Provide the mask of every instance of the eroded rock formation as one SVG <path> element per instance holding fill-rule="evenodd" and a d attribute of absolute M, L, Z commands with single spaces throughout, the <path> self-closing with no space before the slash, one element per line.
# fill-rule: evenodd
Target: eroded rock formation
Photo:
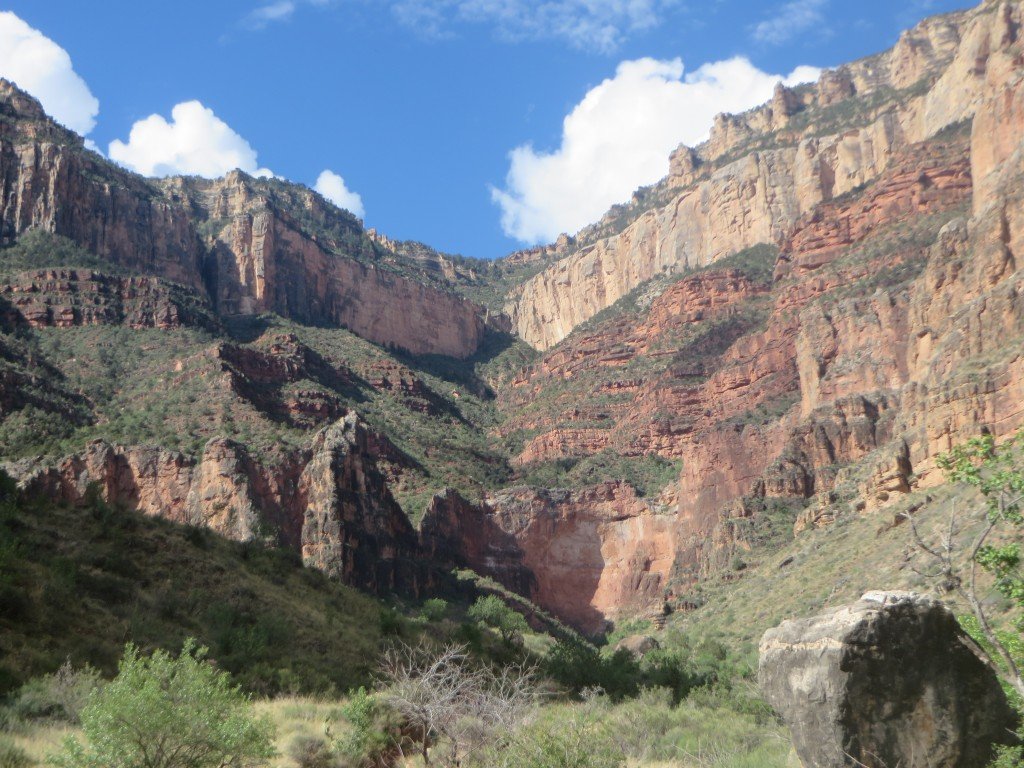
<path fill-rule="evenodd" d="M 615 482 L 576 490 L 515 488 L 488 496 L 481 505 L 472 505 L 451 491 L 434 499 L 420 527 L 425 550 L 436 558 L 489 575 L 584 632 L 595 633 L 605 630 L 609 618 L 624 613 L 641 613 L 660 609 L 675 557 L 676 524 L 672 515 L 661 513 L 626 484 Z"/>
<path fill-rule="evenodd" d="M 308 449 L 287 457 L 276 466 L 265 466 L 254 460 L 242 445 L 226 439 L 209 440 L 200 459 L 157 448 L 116 446 L 99 440 L 90 444 L 85 451 L 54 463 L 23 461 L 5 466 L 27 492 L 73 504 L 81 503 L 94 493 L 107 502 L 184 524 L 203 526 L 236 541 L 267 540 L 300 551 L 304 562 L 352 585 L 381 592 L 397 590 L 415 592 L 429 576 L 426 564 L 417 558 L 417 539 L 407 517 L 392 497 L 376 460 L 387 440 L 371 432 L 354 413 L 347 415 L 317 433 Z"/>

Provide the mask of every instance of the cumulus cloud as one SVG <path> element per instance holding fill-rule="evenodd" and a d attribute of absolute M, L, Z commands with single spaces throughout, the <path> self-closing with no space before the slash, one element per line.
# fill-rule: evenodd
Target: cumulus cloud
<path fill-rule="evenodd" d="M 74 71 L 70 57 L 65 50 L 11 12 L 0 12 L 0 76 L 14 82 L 21 88 L 39 99 L 47 113 L 72 130 L 84 135 L 94 128 L 100 104 L 82 78 Z"/>
<path fill-rule="evenodd" d="M 443 37 L 450 34 L 452 26 L 458 24 L 486 24 L 494 27 L 499 37 L 512 41 L 526 39 L 563 39 L 575 47 L 609 52 L 614 50 L 632 33 L 657 26 L 662 20 L 664 11 L 677 4 L 677 0 L 550 0 L 540 3 L 529 0 L 392 0 L 392 11 L 401 23 L 427 36 Z"/>
<path fill-rule="evenodd" d="M 117 139 L 110 143 L 108 153 L 110 158 L 128 168 L 147 176 L 192 175 L 216 177 L 236 168 L 256 176 L 272 176 L 272 172 L 258 166 L 256 152 L 247 141 L 200 102 L 195 100 L 180 103 L 173 107 L 170 122 L 156 113 L 132 125 L 127 143 Z"/>
<path fill-rule="evenodd" d="M 776 15 L 757 24 L 753 30 L 753 38 L 759 42 L 777 45 L 787 42 L 800 33 L 814 27 L 819 27 L 824 23 L 823 10 L 827 0 L 795 0 L 782 6 Z"/>
<path fill-rule="evenodd" d="M 540 152 L 528 144 L 511 151 L 505 190 L 492 189 L 492 198 L 502 209 L 502 226 L 507 235 L 528 243 L 551 241 L 562 232 L 574 232 L 598 219 L 613 204 L 626 201 L 637 187 L 654 183 L 668 173 L 668 155 L 681 143 L 693 145 L 707 138 L 714 116 L 720 112 L 741 112 L 768 100 L 779 80 L 789 85 L 816 79 L 820 70 L 803 66 L 786 76 L 764 73 L 742 56 L 704 65 L 684 77 L 683 61 L 646 59 L 621 62 L 615 75 L 592 89 L 564 120 L 561 146 L 553 152 Z"/>
<path fill-rule="evenodd" d="M 339 175 L 330 170 L 326 169 L 320 173 L 315 185 L 315 190 L 339 207 L 348 210 L 360 219 L 364 218 L 365 213 L 361 197 L 358 193 L 349 190 L 343 178 Z"/>

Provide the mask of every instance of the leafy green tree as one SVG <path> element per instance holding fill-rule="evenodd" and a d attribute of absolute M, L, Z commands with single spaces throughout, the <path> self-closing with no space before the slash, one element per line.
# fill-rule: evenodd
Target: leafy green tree
<path fill-rule="evenodd" d="M 1024 430 L 998 444 L 990 433 L 973 438 L 939 458 L 937 463 L 950 481 L 976 490 L 980 497 L 978 515 L 966 514 L 954 505 L 947 529 L 934 541 L 925 541 L 912 514 L 906 514 L 919 548 L 932 558 L 935 568 L 929 575 L 941 581 L 944 587 L 953 591 L 968 605 L 983 639 L 982 648 L 1007 685 L 1024 700 L 1024 686 L 1019 657 L 1014 651 L 1015 640 L 995 630 L 987 611 L 983 593 L 978 581 L 979 571 L 987 572 L 993 579 L 995 590 L 1009 601 L 1020 612 L 1014 625 L 1017 633 L 1024 633 L 1024 573 L 1019 539 L 1024 520 Z M 979 516 L 984 520 L 980 530 L 967 544 L 963 543 L 966 524 Z"/>
<path fill-rule="evenodd" d="M 133 644 L 127 645 L 116 678 L 92 694 L 80 717 L 86 744 L 71 737 L 50 761 L 55 768 L 244 768 L 263 764 L 275 754 L 272 725 L 266 720 L 254 718 L 248 697 L 231 684 L 228 674 L 215 668 L 206 658 L 206 649 L 187 639 L 178 658 L 162 650 L 144 657 Z"/>
<path fill-rule="evenodd" d="M 468 612 L 469 617 L 498 630 L 507 645 L 521 644 L 523 634 L 527 631 L 528 626 L 524 617 L 510 607 L 496 595 L 488 595 L 477 599 Z"/>

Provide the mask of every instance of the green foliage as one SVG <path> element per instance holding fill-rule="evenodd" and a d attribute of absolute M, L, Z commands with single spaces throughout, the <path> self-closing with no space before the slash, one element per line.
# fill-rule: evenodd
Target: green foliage
<path fill-rule="evenodd" d="M 670 691 L 652 688 L 644 691 L 635 698 L 613 705 L 607 697 L 588 692 L 580 702 L 551 704 L 543 708 L 532 723 L 514 734 L 510 742 L 491 752 L 481 764 L 490 767 L 534 766 L 538 768 L 557 768 L 663 765 L 692 765 L 704 768 L 784 768 L 791 743 L 784 729 L 770 717 L 762 720 L 733 706 L 734 700 L 712 694 L 674 704 Z"/>
<path fill-rule="evenodd" d="M 81 712 L 92 692 L 100 687 L 101 683 L 99 672 L 88 665 L 80 669 L 75 668 L 67 660 L 56 673 L 31 679 L 9 696 L 6 704 L 0 711 L 0 722 L 6 729 L 15 729 L 42 722 L 62 723 L 72 725 L 78 725 Z"/>
<path fill-rule="evenodd" d="M 592 702 L 574 707 L 547 711 L 535 722 L 515 734 L 508 743 L 489 756 L 493 765 L 510 768 L 616 768 L 625 762 L 623 752 L 618 749 L 608 723 L 601 716 L 601 703 Z"/>
<path fill-rule="evenodd" d="M 179 648 L 186 635 L 195 635 L 246 690 L 262 694 L 342 690 L 367 682 L 380 637 L 377 626 L 378 602 L 305 567 L 293 553 L 272 546 L 235 544 L 211 533 L 117 509 L 94 497 L 78 508 L 57 507 L 46 500 L 0 499 L 0 694 L 19 687 L 33 677 L 53 674 L 69 656 L 76 667 L 88 663 L 112 675 L 126 638 L 143 648 Z"/>
<path fill-rule="evenodd" d="M 670 646 L 651 651 L 638 660 L 629 650 L 604 651 L 582 642 L 559 641 L 549 651 L 544 661 L 544 669 L 556 682 L 578 695 L 596 689 L 603 691 L 613 702 L 635 697 L 641 689 L 656 687 L 670 691 L 673 701 L 679 702 L 700 688 L 713 687 L 728 690 L 738 681 L 753 675 L 752 669 L 732 656 L 723 644 L 712 641 L 705 641 L 692 645 L 684 638 L 675 638 Z"/>
<path fill-rule="evenodd" d="M 349 699 L 341 710 L 352 728 L 334 744 L 334 750 L 349 761 L 351 765 L 380 765 L 386 763 L 385 757 L 394 751 L 401 739 L 400 729 L 394 712 L 377 696 L 368 692 L 363 686 L 349 696 Z"/>
<path fill-rule="evenodd" d="M 937 462 L 950 481 L 976 489 L 983 499 L 986 515 L 991 525 L 1009 532 L 1018 531 L 1024 524 L 1022 505 L 1024 501 L 1024 456 L 1022 450 L 1024 435 L 1023 431 L 999 444 L 991 434 L 984 434 L 956 447 L 949 453 L 939 457 Z M 984 544 L 974 553 L 975 561 L 994 578 L 996 590 L 1014 604 L 1018 610 L 1024 610 L 1024 572 L 1021 568 L 1021 551 L 1019 542 L 1013 541 L 1005 544 Z M 1024 631 L 1024 613 L 1018 619 L 1018 630 Z"/>
<path fill-rule="evenodd" d="M 14 244 L 0 249 L 0 275 L 10 275 L 18 272 L 49 267 L 101 268 L 108 272 L 118 273 L 122 271 L 112 264 L 82 248 L 68 238 L 40 229 L 33 229 L 22 234 Z"/>
<path fill-rule="evenodd" d="M 81 715 L 85 744 L 72 737 L 51 761 L 58 768 L 217 768 L 260 765 L 275 754 L 271 723 L 253 716 L 248 698 L 230 683 L 230 676 L 205 660 L 206 650 L 187 639 L 178 657 L 161 650 L 146 658 L 132 644 L 127 645 L 116 678 L 93 694 Z"/>
<path fill-rule="evenodd" d="M 587 486 L 610 481 L 621 480 L 633 486 L 640 496 L 653 496 L 671 482 L 678 478 L 681 468 L 680 463 L 655 454 L 642 456 L 623 456 L 610 448 L 585 457 L 561 459 L 536 463 L 524 466 L 514 480 L 519 483 L 546 488 Z"/>
<path fill-rule="evenodd" d="M 502 636 L 503 642 L 507 645 L 522 645 L 522 635 L 529 630 L 524 616 L 510 607 L 499 597 L 495 595 L 487 595 L 477 599 L 468 612 L 468 616 L 472 619 L 498 630 Z"/>
<path fill-rule="evenodd" d="M 436 622 L 440 621 L 445 618 L 448 612 L 448 602 L 442 598 L 430 598 L 423 603 L 422 610 L 422 615 L 427 621 Z"/>

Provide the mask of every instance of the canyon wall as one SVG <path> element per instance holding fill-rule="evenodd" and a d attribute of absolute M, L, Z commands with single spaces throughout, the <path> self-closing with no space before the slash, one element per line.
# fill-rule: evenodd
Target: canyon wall
<path fill-rule="evenodd" d="M 1024 13 L 1018 3 L 987 2 L 974 11 L 931 19 L 903 37 L 892 53 L 826 73 L 813 88 L 777 92 L 772 104 L 746 115 L 720 119 L 708 145 L 674 154 L 672 183 L 690 183 L 670 205 L 635 213 L 621 233 L 595 241 L 549 268 L 514 294 L 511 311 L 523 336 L 547 352 L 499 393 L 503 437 L 523 436 L 519 462 L 527 467 L 615 454 L 639 460 L 654 455 L 683 460 L 675 494 L 674 575 L 668 584 L 684 608 L 687 582 L 728 573 L 734 555 L 756 544 L 766 509 L 789 509 L 798 531 L 891 504 L 912 490 L 941 482 L 934 456 L 985 429 L 1002 438 L 1024 425 L 1024 309 L 1019 256 L 1024 245 L 1024 61 L 1019 40 Z M 835 106 L 878 92 L 878 103 L 840 133 L 801 134 L 801 111 Z M 768 230 L 778 253 L 770 280 L 758 286 L 750 279 L 760 266 L 715 268 L 717 258 L 752 244 Z M 571 328 L 650 277 L 672 269 L 675 253 L 695 274 L 652 283 L 653 300 L 640 298 L 563 339 Z M 692 208 L 685 221 L 657 229 L 677 203 L 691 205 L 703 186 L 715 220 Z M 751 171 L 742 206 L 720 183 L 743 167 Z M 733 158 L 737 147 L 780 142 L 791 129 L 798 144 Z M 712 230 L 736 241 L 718 249 L 706 233 Z M 682 231 L 682 245 L 658 250 Z"/>
<path fill-rule="evenodd" d="M 488 495 L 481 504 L 471 504 L 452 492 L 434 498 L 421 525 L 420 534 L 425 551 L 438 561 L 469 568 L 496 579 L 506 587 L 525 596 L 570 625 L 592 635 L 607 630 L 611 617 L 652 611 L 661 607 L 675 560 L 677 524 L 673 515 L 637 495 L 634 489 L 619 481 L 580 489 L 543 489 L 519 487 Z"/>
<path fill-rule="evenodd" d="M 248 314 L 271 311 L 304 323 L 343 326 L 376 343 L 400 347 L 414 353 L 467 357 L 477 349 L 484 333 L 483 309 L 418 273 L 415 264 L 390 265 L 364 234 L 359 220 L 331 206 L 310 190 L 276 180 L 257 180 L 237 171 L 213 182 L 189 177 L 152 181 L 123 170 L 83 147 L 81 139 L 51 122 L 37 102 L 6 81 L 0 81 L 0 244 L 10 243 L 27 230 L 40 229 L 67 237 L 90 252 L 128 271 L 159 277 L 206 293 L 220 314 Z"/>
<path fill-rule="evenodd" d="M 741 115 L 719 115 L 708 141 L 695 149 L 681 147 L 672 157 L 670 176 L 628 206 L 617 206 L 602 222 L 576 235 L 577 249 L 509 293 L 506 309 L 519 336 L 540 349 L 548 349 L 581 323 L 651 278 L 701 266 L 759 243 L 779 244 L 796 221 L 819 204 L 858 189 L 885 171 L 896 148 L 925 140 L 949 126 L 972 117 L 983 89 L 988 56 L 1008 45 L 1018 23 L 1019 9 L 1012 3 L 987 2 L 974 11 L 931 18 L 905 33 L 891 51 L 824 73 L 816 84 L 791 91 L 780 86 L 771 103 Z"/>

